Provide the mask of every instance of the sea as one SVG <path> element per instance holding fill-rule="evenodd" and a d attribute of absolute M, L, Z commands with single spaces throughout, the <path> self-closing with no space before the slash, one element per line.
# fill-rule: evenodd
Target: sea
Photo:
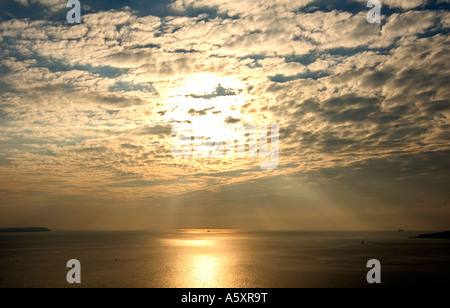
<path fill-rule="evenodd" d="M 312 231 L 290 232 L 259 232 L 239 230 L 172 230 L 163 232 L 56 232 L 34 233 L 0 233 L 0 288 L 7 288 L 309 288 L 334 288 L 415 287 L 420 288 L 449 286 L 450 278 L 450 241 L 437 239 L 417 239 L 409 238 L 425 232 L 376 232 Z M 67 268 L 67 262 L 73 259 L 80 261 L 81 284 L 69 284 L 66 278 L 71 268 Z M 368 284 L 367 275 L 371 268 L 367 268 L 368 261 L 374 259 L 380 262 L 381 284 Z"/>

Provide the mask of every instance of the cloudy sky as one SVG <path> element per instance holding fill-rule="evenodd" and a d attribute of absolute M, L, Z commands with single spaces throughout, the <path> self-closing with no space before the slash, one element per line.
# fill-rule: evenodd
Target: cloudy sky
<path fill-rule="evenodd" d="M 448 0 L 383 0 L 381 25 L 368 23 L 366 1 L 360 0 L 130 0 L 82 0 L 82 24 L 68 25 L 66 0 L 0 0 L 0 227 L 44 226 L 54 229 L 252 228 L 260 229 L 437 230 L 450 228 L 450 35 L 450 6 Z M 171 147 L 182 139 L 171 134 L 176 125 L 191 126 L 197 135 L 216 142 L 228 132 L 233 136 L 246 124 L 279 124 L 279 161 L 276 169 L 266 171 L 260 167 L 262 159 L 229 157 L 210 159 L 203 157 L 186 158 L 174 157 Z"/>

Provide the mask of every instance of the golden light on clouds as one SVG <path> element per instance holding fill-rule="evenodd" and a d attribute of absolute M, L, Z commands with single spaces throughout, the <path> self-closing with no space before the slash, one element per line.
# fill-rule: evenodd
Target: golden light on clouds
<path fill-rule="evenodd" d="M 323 207 L 340 211 L 333 225 L 365 229 L 372 221 L 373 207 L 381 217 L 376 228 L 398 228 L 389 216 L 404 221 L 403 228 L 429 229 L 445 225 L 450 213 L 447 192 L 449 139 L 449 21 L 448 4 L 442 2 L 432 5 L 424 1 L 386 1 L 381 25 L 367 23 L 366 1 L 256 0 L 248 1 L 180 1 L 134 2 L 125 7 L 114 1 L 94 1 L 83 9 L 82 24 L 68 25 L 59 14 L 67 8 L 56 9 L 61 1 L 34 1 L 41 6 L 30 6 L 28 2 L 14 0 L 0 14 L 0 214 L 0 223 L 10 226 L 44 224 L 51 228 L 142 228 L 225 227 L 266 227 L 289 229 L 324 227 Z M 250 158 L 250 136 L 245 125 L 254 125 L 258 129 L 278 123 L 279 158 L 273 170 L 261 170 L 261 157 Z M 181 139 L 173 134 L 173 128 L 188 130 L 200 144 L 192 158 L 177 158 L 172 146 Z M 245 157 L 208 158 L 212 145 L 224 141 L 246 144 Z M 307 197 L 310 191 L 325 197 L 312 200 Z M 272 146 L 272 131 L 268 130 L 268 146 Z M 441 211 L 425 206 L 431 202 Z"/>
<path fill-rule="evenodd" d="M 171 91 L 168 99 L 169 104 L 166 108 L 170 111 L 164 115 L 164 119 L 169 123 L 173 123 L 176 125 L 187 127 L 192 130 L 194 136 L 203 136 L 206 138 L 211 138 L 215 141 L 225 137 L 228 140 L 234 137 L 232 128 L 226 125 L 227 119 L 244 120 L 251 120 L 249 119 L 243 119 L 244 115 L 241 111 L 242 106 L 246 104 L 249 99 L 245 94 L 245 85 L 236 77 L 218 77 L 212 74 L 199 74 L 185 77 L 179 87 L 175 88 Z"/>

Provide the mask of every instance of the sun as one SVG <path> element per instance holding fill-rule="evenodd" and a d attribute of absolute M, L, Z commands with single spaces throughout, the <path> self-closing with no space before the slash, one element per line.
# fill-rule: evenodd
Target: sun
<path fill-rule="evenodd" d="M 248 121 L 248 115 L 241 113 L 242 107 L 248 99 L 245 92 L 246 85 L 235 77 L 221 77 L 211 74 L 200 74 L 191 76 L 182 77 L 174 82 L 176 85 L 170 92 L 168 100 L 168 111 L 164 116 L 165 121 L 186 129 L 192 130 L 193 135 L 197 136 L 201 136 L 212 142 L 216 142 L 233 139 L 239 126 Z"/>
<path fill-rule="evenodd" d="M 177 85 L 172 89 L 168 101 L 168 111 L 164 115 L 166 122 L 172 124 L 172 141 L 171 145 L 172 155 L 178 159 L 190 159 L 195 164 L 205 165 L 205 160 L 211 161 L 212 165 L 222 164 L 232 168 L 241 166 L 250 160 L 255 160 L 259 157 L 264 159 L 271 158 L 278 159 L 278 142 L 269 151 L 267 147 L 267 124 L 277 123 L 265 115 L 269 112 L 267 107 L 264 112 L 254 106 L 249 110 L 248 106 L 256 101 L 248 92 L 250 86 L 237 77 L 220 77 L 209 74 L 191 76 L 183 77 L 173 83 Z M 278 139 L 278 129 L 271 128 L 271 136 L 275 133 Z M 266 165 L 261 167 L 267 169 Z"/>

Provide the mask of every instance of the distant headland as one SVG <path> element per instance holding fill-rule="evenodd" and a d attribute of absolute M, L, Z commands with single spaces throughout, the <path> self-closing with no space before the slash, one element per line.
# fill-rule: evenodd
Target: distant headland
<path fill-rule="evenodd" d="M 450 231 L 446 231 L 446 232 L 435 233 L 427 234 L 422 234 L 415 237 L 411 237 L 411 238 L 422 239 L 420 238 L 427 239 L 450 239 Z"/>
<path fill-rule="evenodd" d="M 47 228 L 35 227 L 27 227 L 25 228 L 0 228 L 0 233 L 28 233 L 47 232 L 51 232 L 51 230 Z"/>

